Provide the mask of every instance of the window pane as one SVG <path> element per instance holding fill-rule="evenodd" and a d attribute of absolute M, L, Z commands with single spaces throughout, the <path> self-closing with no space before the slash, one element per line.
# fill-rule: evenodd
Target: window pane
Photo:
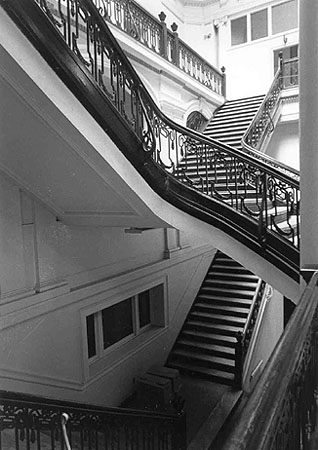
<path fill-rule="evenodd" d="M 125 337 L 133 333 L 132 303 L 131 297 L 128 299 L 123 301 L 106 309 L 102 310 L 102 316 L 103 338 L 104 348 L 108 347 L 119 341 Z"/>
<path fill-rule="evenodd" d="M 247 17 L 245 16 L 231 21 L 231 41 L 232 45 L 238 45 L 247 42 Z"/>
<path fill-rule="evenodd" d="M 268 24 L 267 13 L 267 9 L 265 9 L 252 14 L 251 15 L 251 36 L 252 40 L 256 40 L 267 36 L 268 34 Z"/>
<path fill-rule="evenodd" d="M 88 352 L 88 357 L 90 358 L 96 355 L 96 350 L 95 329 L 95 325 L 94 314 L 92 314 L 86 317 L 87 338 Z"/>
<path fill-rule="evenodd" d="M 272 7 L 272 30 L 273 34 L 279 33 L 291 29 L 298 28 L 298 7 L 297 0 L 292 0 Z"/>
<path fill-rule="evenodd" d="M 149 290 L 143 292 L 138 295 L 139 315 L 139 320 L 140 328 L 144 327 L 150 323 L 150 291 Z"/>

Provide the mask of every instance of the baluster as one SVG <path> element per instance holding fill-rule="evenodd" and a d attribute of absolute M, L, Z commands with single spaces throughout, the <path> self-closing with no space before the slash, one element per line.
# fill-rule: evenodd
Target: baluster
<path fill-rule="evenodd" d="M 165 22 L 166 16 L 166 15 L 162 10 L 159 15 L 159 17 L 161 25 L 161 34 L 159 38 L 160 40 L 160 55 L 166 59 L 167 59 L 167 44 L 168 40 L 167 35 L 167 26 Z"/>
<path fill-rule="evenodd" d="M 224 66 L 221 67 L 222 77 L 222 82 L 221 93 L 225 98 L 226 96 L 226 75 L 225 70 L 226 70 Z"/>
<path fill-rule="evenodd" d="M 179 67 L 179 39 L 177 31 L 178 27 L 178 25 L 174 22 L 171 26 L 171 28 L 173 32 L 173 45 L 172 58 L 172 62 Z"/>
<path fill-rule="evenodd" d="M 236 341 L 235 350 L 235 384 L 238 389 L 242 389 L 243 373 L 243 333 L 239 331 L 236 335 L 237 343 Z"/>

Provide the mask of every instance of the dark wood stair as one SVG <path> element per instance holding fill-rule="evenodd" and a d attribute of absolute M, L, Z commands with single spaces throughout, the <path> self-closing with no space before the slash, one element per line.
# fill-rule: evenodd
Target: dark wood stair
<path fill-rule="evenodd" d="M 238 263 L 219 251 L 218 251 L 211 265 L 168 359 L 167 365 L 195 377 L 204 378 L 212 381 L 230 385 L 234 385 L 236 335 L 243 330 L 246 322 L 253 299 L 259 284 L 259 278 L 250 272 Z"/>

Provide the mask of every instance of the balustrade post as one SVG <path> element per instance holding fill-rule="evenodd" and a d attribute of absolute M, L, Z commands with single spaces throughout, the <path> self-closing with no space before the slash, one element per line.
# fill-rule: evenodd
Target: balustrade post
<path fill-rule="evenodd" d="M 159 17 L 161 24 L 161 30 L 160 49 L 160 55 L 166 59 L 167 59 L 167 48 L 168 44 L 167 31 L 167 26 L 165 22 L 166 16 L 166 15 L 162 10 L 160 14 L 159 13 Z"/>
<path fill-rule="evenodd" d="M 280 89 L 283 89 L 284 85 L 284 70 L 283 57 L 283 53 L 284 52 L 280 51 L 278 57 L 278 65 L 280 72 L 280 78 L 279 76 L 280 84 Z"/>
<path fill-rule="evenodd" d="M 221 91 L 222 95 L 226 98 L 226 77 L 225 70 L 226 70 L 224 66 L 223 65 L 221 69 L 222 75 L 222 86 Z"/>
<path fill-rule="evenodd" d="M 174 36 L 173 43 L 172 62 L 177 66 L 179 67 L 179 39 L 177 31 L 178 27 L 178 25 L 174 22 L 171 26 L 171 28 L 173 32 L 173 38 Z"/>
<path fill-rule="evenodd" d="M 239 331 L 236 335 L 236 337 L 237 341 L 235 347 L 235 370 L 234 379 L 235 385 L 238 389 L 242 389 L 243 377 L 243 333 Z"/>

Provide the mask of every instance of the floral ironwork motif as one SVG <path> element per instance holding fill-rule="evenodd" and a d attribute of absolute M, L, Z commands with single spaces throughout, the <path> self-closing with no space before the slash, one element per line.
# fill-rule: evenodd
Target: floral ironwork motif
<path fill-rule="evenodd" d="M 35 0 L 54 25 L 63 38 L 94 78 L 101 89 L 139 140 L 144 151 L 179 181 L 202 193 L 235 209 L 255 222 L 258 227 L 259 239 L 262 249 L 266 251 L 267 236 L 269 232 L 277 233 L 293 247 L 299 248 L 299 181 L 281 168 L 278 163 L 263 155 L 256 153 L 249 155 L 245 152 L 234 149 L 174 123 L 161 113 L 144 87 L 141 81 L 110 32 L 103 18 L 109 15 L 114 6 L 112 1 L 100 0 L 98 11 L 91 0 L 58 0 L 58 9 L 49 13 L 45 0 Z M 131 11 L 135 6 L 131 0 L 127 2 L 116 0 L 116 9 L 118 22 L 124 18 L 123 5 L 127 3 Z M 278 88 L 275 87 L 273 96 L 266 102 L 269 109 L 277 97 Z M 273 86 L 279 86 L 278 78 Z M 185 52 L 188 56 L 188 50 L 181 45 Z M 265 127 L 262 121 L 258 128 Z"/>

